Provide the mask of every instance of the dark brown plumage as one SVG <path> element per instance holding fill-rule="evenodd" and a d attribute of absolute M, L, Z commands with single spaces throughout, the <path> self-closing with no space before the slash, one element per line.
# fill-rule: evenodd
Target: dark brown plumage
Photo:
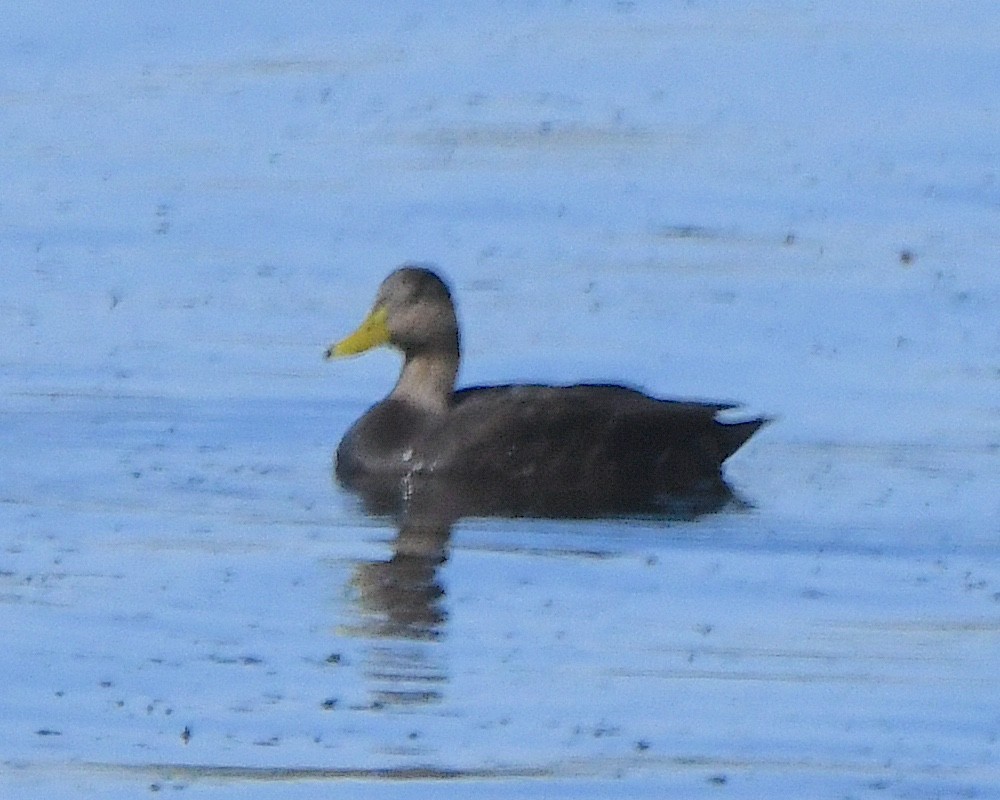
<path fill-rule="evenodd" d="M 371 312 L 356 332 L 328 350 L 327 358 L 352 355 L 385 343 L 403 351 L 404 364 L 395 388 L 350 427 L 336 451 L 336 476 L 342 484 L 362 494 L 375 507 L 395 507 L 415 498 L 426 504 L 440 503 L 454 513 L 571 516 L 652 511 L 692 497 L 721 497 L 729 492 L 721 476 L 721 466 L 767 419 L 725 424 L 716 418 L 729 404 L 660 400 L 623 386 L 600 384 L 565 386 L 519 385 L 490 386 L 453 390 L 459 362 L 459 335 L 451 295 L 442 280 L 429 269 L 407 266 L 394 271 L 381 285 Z"/>

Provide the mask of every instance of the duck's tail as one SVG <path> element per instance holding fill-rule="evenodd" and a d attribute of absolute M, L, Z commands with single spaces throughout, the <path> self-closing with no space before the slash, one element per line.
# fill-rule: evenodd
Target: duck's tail
<path fill-rule="evenodd" d="M 721 457 L 720 462 L 724 461 L 734 454 L 738 449 L 750 439 L 757 430 L 772 421 L 772 418 L 763 417 L 745 421 L 730 423 L 720 423 L 716 429 L 717 433 L 717 440 Z"/>

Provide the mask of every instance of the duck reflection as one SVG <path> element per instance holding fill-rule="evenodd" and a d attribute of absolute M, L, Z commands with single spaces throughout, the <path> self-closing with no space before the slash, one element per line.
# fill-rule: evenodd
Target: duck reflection
<path fill-rule="evenodd" d="M 373 642 L 368 649 L 364 671 L 370 686 L 372 710 L 394 709 L 435 704 L 442 699 L 442 687 L 447 681 L 447 671 L 436 643 L 442 638 L 447 615 L 444 606 L 445 590 L 440 577 L 440 569 L 447 560 L 452 517 L 412 509 L 407 512 L 402 493 L 393 504 L 383 491 L 364 505 L 374 515 L 391 518 L 397 530 L 390 559 L 357 563 L 351 583 L 355 593 L 359 624 L 354 634 Z"/>
<path fill-rule="evenodd" d="M 392 557 L 384 561 L 365 562 L 358 565 L 353 581 L 358 593 L 358 605 L 369 621 L 365 632 L 370 636 L 380 638 L 404 638 L 420 640 L 432 640 L 438 637 L 447 613 L 443 609 L 444 590 L 438 576 L 439 567 L 447 560 L 447 547 L 451 527 L 423 522 L 415 523 L 402 522 L 394 543 Z"/>
<path fill-rule="evenodd" d="M 383 481 L 371 485 L 369 492 L 356 485 L 352 486 L 367 513 L 391 521 L 397 529 L 389 559 L 357 563 L 352 580 L 360 624 L 353 633 L 374 643 L 368 650 L 365 674 L 371 685 L 371 709 L 387 710 L 434 704 L 442 700 L 442 691 L 448 680 L 445 659 L 437 644 L 445 635 L 447 619 L 446 592 L 441 572 L 448 559 L 450 537 L 453 525 L 463 517 L 520 516 L 497 504 L 493 495 L 479 487 L 464 487 L 456 481 L 445 482 L 411 477 L 392 486 Z M 690 520 L 725 509 L 737 509 L 748 505 L 722 483 L 707 490 L 674 496 L 654 509 L 644 506 L 631 515 L 670 521 Z M 535 508 L 534 517 L 582 517 L 578 514 L 567 515 L 561 505 Z M 608 517 L 608 514 L 590 514 L 584 518 Z"/>
<path fill-rule="evenodd" d="M 440 576 L 441 567 L 446 563 L 452 527 L 460 519 L 470 517 L 525 517 L 519 508 L 502 505 L 495 494 L 481 486 L 411 476 L 394 484 L 382 481 L 367 486 L 356 484 L 351 487 L 359 497 L 366 513 L 393 521 L 398 531 L 392 545 L 392 556 L 387 560 L 359 563 L 352 583 L 358 591 L 358 606 L 367 619 L 366 635 L 379 638 L 391 637 L 418 640 L 434 640 L 440 636 L 448 615 L 444 607 L 445 593 Z M 631 509 L 629 514 L 603 512 L 599 509 L 590 509 L 593 513 L 569 513 L 561 502 L 533 507 L 532 518 L 584 519 L 611 518 L 626 516 L 671 521 L 688 521 L 723 510 L 745 508 L 748 504 L 736 495 L 727 484 L 718 483 L 704 489 L 662 499 L 654 506 L 644 504 Z"/>

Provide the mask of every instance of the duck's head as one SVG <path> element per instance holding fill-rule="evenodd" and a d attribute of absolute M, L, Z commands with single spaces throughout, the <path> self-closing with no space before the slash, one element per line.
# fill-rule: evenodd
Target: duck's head
<path fill-rule="evenodd" d="M 422 267 L 408 265 L 395 270 L 381 284 L 370 313 L 352 334 L 330 346 L 326 352 L 327 359 L 356 355 L 379 346 L 388 345 L 400 350 L 408 357 L 432 353 L 457 354 L 459 345 L 457 320 L 450 292 L 443 280 L 432 270 Z"/>

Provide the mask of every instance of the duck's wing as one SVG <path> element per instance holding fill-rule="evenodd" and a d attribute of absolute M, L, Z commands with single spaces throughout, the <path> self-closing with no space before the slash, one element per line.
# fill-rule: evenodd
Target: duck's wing
<path fill-rule="evenodd" d="M 709 480 L 720 480 L 719 467 L 764 421 L 724 424 L 715 419 L 720 411 L 734 407 L 730 404 L 658 400 L 626 387 L 610 385 L 582 385 L 559 387 L 518 385 L 474 388 L 458 392 L 446 428 L 440 433 L 440 466 L 465 472 L 536 481 L 547 485 L 574 486 L 590 491 L 653 493 L 681 489 Z"/>

